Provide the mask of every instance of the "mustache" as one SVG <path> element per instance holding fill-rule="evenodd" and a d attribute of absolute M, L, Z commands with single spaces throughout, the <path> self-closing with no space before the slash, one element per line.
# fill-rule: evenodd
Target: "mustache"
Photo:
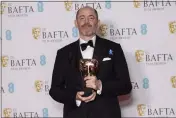
<path fill-rule="evenodd" d="M 92 27 L 92 25 L 88 23 L 85 24 L 80 27 Z"/>

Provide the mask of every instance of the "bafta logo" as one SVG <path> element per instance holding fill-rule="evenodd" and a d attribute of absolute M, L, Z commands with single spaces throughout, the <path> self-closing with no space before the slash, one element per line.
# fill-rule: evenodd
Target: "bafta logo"
<path fill-rule="evenodd" d="M 71 11 L 72 9 L 72 2 L 70 1 L 64 1 L 64 3 L 66 11 Z"/>
<path fill-rule="evenodd" d="M 140 6 L 140 2 L 136 0 L 134 0 L 133 3 L 135 8 L 139 8 Z"/>
<path fill-rule="evenodd" d="M 107 36 L 107 32 L 108 26 L 105 24 L 101 24 L 99 28 L 99 32 L 102 37 L 103 37 Z"/>
<path fill-rule="evenodd" d="M 11 118 L 11 114 L 12 112 L 11 108 L 5 108 L 3 111 L 4 117 L 7 118 Z"/>
<path fill-rule="evenodd" d="M 145 111 L 146 107 L 144 104 L 140 104 L 138 105 L 137 106 L 138 115 L 140 116 L 144 116 L 145 115 Z"/>
<path fill-rule="evenodd" d="M 32 34 L 34 38 L 35 39 L 37 39 L 35 40 L 39 39 L 41 31 L 41 30 L 38 26 L 37 28 L 33 28 L 32 30 Z"/>
<path fill-rule="evenodd" d="M 2 55 L 1 60 L 2 67 L 7 67 L 8 65 L 8 60 L 9 60 L 8 56 L 3 56 Z"/>
<path fill-rule="evenodd" d="M 142 62 L 144 58 L 144 51 L 140 50 L 137 50 L 135 53 L 136 61 L 138 62 Z"/>
<path fill-rule="evenodd" d="M 84 80 L 85 77 L 88 76 L 97 76 L 98 68 L 98 61 L 95 59 L 80 59 L 80 61 L 79 65 L 80 63 L 79 68 L 82 76 L 83 82 L 83 87 L 84 95 L 82 96 L 88 96 L 92 94 L 92 89 L 91 88 L 87 88 L 86 85 L 86 84 Z"/>
<path fill-rule="evenodd" d="M 175 88 L 176 88 L 176 76 L 172 76 L 171 79 L 172 87 Z"/>
<path fill-rule="evenodd" d="M 6 6 L 7 7 L 6 3 L 2 2 L 1 1 L 0 12 L 2 15 L 5 11 Z"/>
<path fill-rule="evenodd" d="M 169 23 L 169 27 L 170 33 L 173 33 L 171 34 L 176 33 L 176 21 L 171 22 Z"/>
<path fill-rule="evenodd" d="M 43 87 L 43 82 L 39 80 L 36 80 L 35 83 L 35 88 L 37 92 L 41 92 Z"/>

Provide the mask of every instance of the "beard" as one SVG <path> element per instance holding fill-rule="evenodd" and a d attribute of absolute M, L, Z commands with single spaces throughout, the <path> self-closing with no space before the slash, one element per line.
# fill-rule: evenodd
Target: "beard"
<path fill-rule="evenodd" d="M 87 36 L 91 36 L 95 33 L 91 30 L 87 31 L 83 31 L 82 32 L 81 31 L 82 35 Z"/>
<path fill-rule="evenodd" d="M 87 23 L 88 24 L 85 24 L 81 26 L 81 30 L 80 30 L 82 35 L 87 36 L 91 36 L 95 34 L 94 27 L 93 29 L 92 25 Z"/>

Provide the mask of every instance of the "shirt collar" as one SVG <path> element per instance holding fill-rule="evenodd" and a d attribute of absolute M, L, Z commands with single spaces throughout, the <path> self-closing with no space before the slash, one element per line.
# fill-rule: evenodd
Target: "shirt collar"
<path fill-rule="evenodd" d="M 85 43 L 86 43 L 90 40 L 83 40 L 81 37 L 80 40 L 80 44 Z M 93 41 L 93 45 L 95 46 L 95 44 L 96 36 L 93 36 L 92 39 L 89 39 Z"/>

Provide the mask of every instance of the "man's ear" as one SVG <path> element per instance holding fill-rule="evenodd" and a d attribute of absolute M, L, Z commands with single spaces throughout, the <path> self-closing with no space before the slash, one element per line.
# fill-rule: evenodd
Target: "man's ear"
<path fill-rule="evenodd" d="M 101 23 L 100 25 L 100 20 L 97 21 L 97 26 L 96 33 L 99 34 L 100 34 L 100 28 L 99 30 Z"/>

